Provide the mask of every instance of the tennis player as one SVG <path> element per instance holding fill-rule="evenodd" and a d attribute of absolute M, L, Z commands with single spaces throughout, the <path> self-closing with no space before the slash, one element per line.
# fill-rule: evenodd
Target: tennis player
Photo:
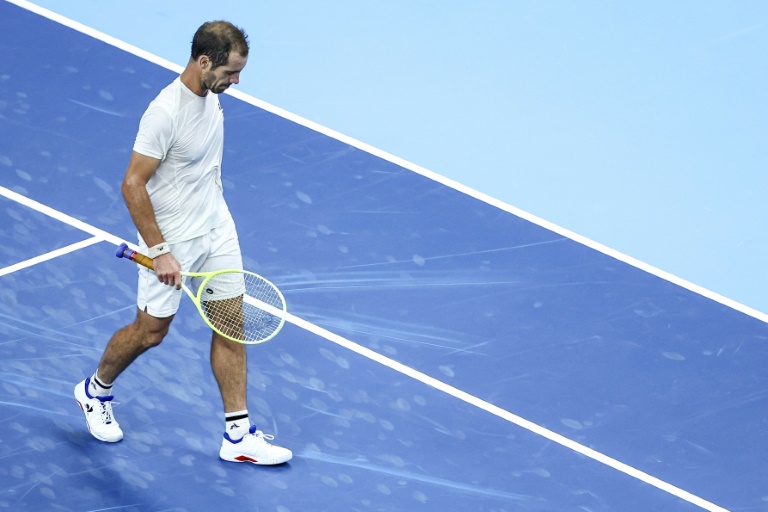
<path fill-rule="evenodd" d="M 142 267 L 139 271 L 136 318 L 133 323 L 117 331 L 110 340 L 95 372 L 75 387 L 74 395 L 85 415 L 87 426 L 92 435 L 101 441 L 116 442 L 123 438 L 123 433 L 112 412 L 113 382 L 140 354 L 162 343 L 181 301 L 181 269 L 191 272 L 207 272 L 230 268 L 242 270 L 242 259 L 235 225 L 223 196 L 221 174 L 223 147 L 223 114 L 218 95 L 239 82 L 240 74 L 247 62 L 249 48 L 247 36 L 243 30 L 224 20 L 204 23 L 194 35 L 190 59 L 184 71 L 151 102 L 141 120 L 129 164 L 122 185 L 122 193 L 138 233 L 139 249 L 153 259 L 154 273 Z M 250 424 L 246 402 L 246 347 L 213 333 L 210 354 L 211 364 L 223 401 L 225 430 L 219 455 L 223 460 L 270 465 L 283 463 L 291 459 L 292 451 L 269 443 L 273 438 Z"/>

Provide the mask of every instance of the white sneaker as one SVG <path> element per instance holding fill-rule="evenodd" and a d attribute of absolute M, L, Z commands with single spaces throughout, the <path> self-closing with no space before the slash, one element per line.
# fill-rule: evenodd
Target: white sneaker
<path fill-rule="evenodd" d="M 292 452 L 285 448 L 272 445 L 266 441 L 273 440 L 274 436 L 266 434 L 259 430 L 256 430 L 256 426 L 251 426 L 249 432 L 241 439 L 233 441 L 226 432 L 224 438 L 220 452 L 221 459 L 234 462 L 249 462 L 261 465 L 273 465 L 285 463 L 292 458 Z"/>
<path fill-rule="evenodd" d="M 120 441 L 123 437 L 123 433 L 118 423 L 114 418 L 112 412 L 112 404 L 113 396 L 101 396 L 93 397 L 88 392 L 88 388 L 90 381 L 90 377 L 77 385 L 74 390 L 74 395 L 81 409 L 84 413 L 88 429 L 93 436 L 101 441 L 110 442 L 115 442 Z"/>

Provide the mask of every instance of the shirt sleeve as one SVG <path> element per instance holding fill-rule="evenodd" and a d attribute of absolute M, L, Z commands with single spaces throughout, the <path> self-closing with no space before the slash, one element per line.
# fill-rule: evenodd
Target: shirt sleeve
<path fill-rule="evenodd" d="M 141 119 L 133 150 L 140 154 L 161 160 L 164 160 L 166 155 L 172 144 L 173 138 L 173 122 L 170 113 L 160 105 L 153 103 L 147 109 Z"/>

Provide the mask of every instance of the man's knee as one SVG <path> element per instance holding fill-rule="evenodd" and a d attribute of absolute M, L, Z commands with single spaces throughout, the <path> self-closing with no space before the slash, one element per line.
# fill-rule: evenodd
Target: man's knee
<path fill-rule="evenodd" d="M 159 345 L 163 341 L 168 331 L 167 329 L 164 331 L 152 331 L 144 332 L 144 335 L 142 337 L 143 343 L 146 348 L 153 348 Z"/>
<path fill-rule="evenodd" d="M 146 348 L 150 348 L 155 347 L 160 344 L 168 333 L 173 316 L 165 318 L 156 318 L 143 311 L 139 310 L 135 324 L 139 330 L 142 342 Z"/>

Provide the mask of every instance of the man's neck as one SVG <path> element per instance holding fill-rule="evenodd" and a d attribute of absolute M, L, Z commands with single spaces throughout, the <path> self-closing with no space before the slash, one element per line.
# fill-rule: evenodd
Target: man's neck
<path fill-rule="evenodd" d="M 181 74 L 180 77 L 181 82 L 191 91 L 195 94 L 202 97 L 207 95 L 208 91 L 201 86 L 201 77 L 200 72 L 196 69 L 194 61 L 190 60 L 187 66 Z"/>

